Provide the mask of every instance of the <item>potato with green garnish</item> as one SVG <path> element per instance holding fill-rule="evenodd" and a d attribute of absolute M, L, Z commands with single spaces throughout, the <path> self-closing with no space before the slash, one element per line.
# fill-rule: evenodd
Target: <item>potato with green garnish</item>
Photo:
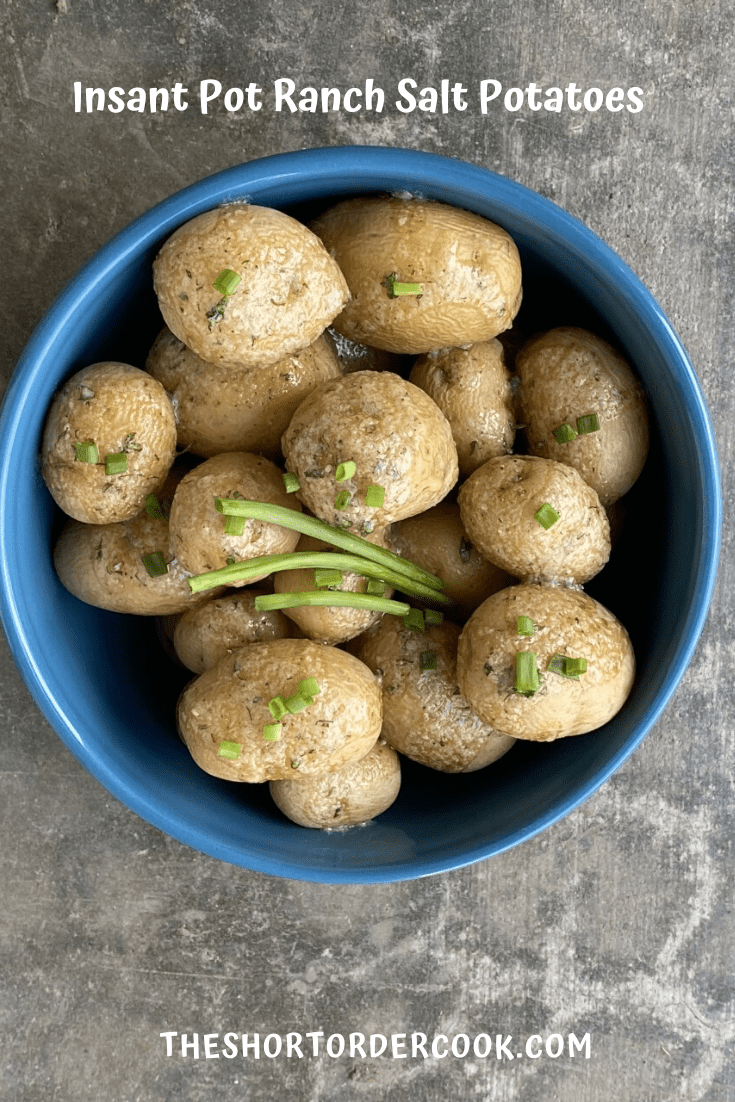
<path fill-rule="evenodd" d="M 608 506 L 628 491 L 641 473 L 648 452 L 649 434 L 646 402 L 642 386 L 622 356 L 604 340 L 581 328 L 561 327 L 533 336 L 523 347 L 517 358 L 516 367 L 520 383 L 519 404 L 530 452 L 574 467 L 596 491 L 603 505 Z"/>
<path fill-rule="evenodd" d="M 507 231 L 477 214 L 438 202 L 393 196 L 348 199 L 328 209 L 310 224 L 345 274 L 352 298 L 334 321 L 333 328 L 355 341 L 396 353 L 424 353 L 432 349 L 489 340 L 510 327 L 521 303 L 521 268 L 517 247 Z"/>
<path fill-rule="evenodd" d="M 45 482 L 56 502 L 66 514 L 86 524 L 107 524 L 133 518 L 143 507 L 146 496 L 161 487 L 174 461 L 176 434 L 174 410 L 163 386 L 141 369 L 125 363 L 105 361 L 84 368 L 67 381 L 54 398 L 46 420 L 42 442 L 42 471 Z"/>
<path fill-rule="evenodd" d="M 621 709 L 632 687 L 635 671 L 633 649 L 626 631 L 613 614 L 585 593 L 559 586 L 517 585 L 494 594 L 477 609 L 464 628 L 458 645 L 457 668 L 459 687 L 475 714 L 495 729 L 515 738 L 544 741 L 586 733 L 604 725 Z"/>
<path fill-rule="evenodd" d="M 341 270 L 320 241 L 307 227 L 279 210 L 237 202 L 201 214 L 180 227 L 163 245 L 153 265 L 154 285 L 163 317 L 170 330 L 203 360 L 228 368 L 261 367 L 307 347 L 318 337 L 348 301 L 349 293 Z"/>

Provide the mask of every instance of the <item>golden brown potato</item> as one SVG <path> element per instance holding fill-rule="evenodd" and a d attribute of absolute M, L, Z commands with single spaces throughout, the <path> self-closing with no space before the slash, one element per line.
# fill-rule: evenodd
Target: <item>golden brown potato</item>
<path fill-rule="evenodd" d="M 360 371 L 326 384 L 301 403 L 281 441 L 288 470 L 297 474 L 301 484 L 298 496 L 318 518 L 365 534 L 423 510 L 443 499 L 458 477 L 457 453 L 448 422 L 434 402 L 420 389 L 390 372 Z M 376 508 L 366 505 L 366 492 L 370 486 L 380 486 L 385 492 L 384 504 Z M 337 466 L 349 460 L 356 464 L 355 475 L 339 483 L 334 480 Z M 350 501 L 342 508 L 336 508 L 337 494 L 347 491 Z"/>
<path fill-rule="evenodd" d="M 281 437 L 300 402 L 325 381 L 341 376 L 340 365 L 332 346 L 323 336 L 301 351 L 287 355 L 273 364 L 234 369 L 207 363 L 184 345 L 168 328 L 164 328 L 154 342 L 146 363 L 146 370 L 161 382 L 170 396 L 176 415 L 178 445 L 199 456 L 210 457 L 228 451 L 244 451 L 264 454 L 272 458 L 279 456 Z"/>
<path fill-rule="evenodd" d="M 462 520 L 470 539 L 484 557 L 514 576 L 528 580 L 553 580 L 582 585 L 599 572 L 608 560 L 610 552 L 609 522 L 596 493 L 573 468 L 543 458 L 513 455 L 490 460 L 470 476 L 460 489 L 459 502 Z M 550 506 L 558 517 L 547 527 L 539 520 L 539 510 Z"/>
<path fill-rule="evenodd" d="M 281 472 L 273 463 L 263 457 L 241 452 L 228 452 L 204 461 L 183 479 L 175 492 L 170 518 L 172 549 L 182 567 L 193 575 L 224 567 L 230 558 L 239 561 L 265 555 L 292 552 L 298 542 L 299 534 L 273 524 L 251 520 L 246 521 L 243 536 L 225 534 L 226 517 L 216 511 L 215 497 L 230 498 L 238 495 L 247 500 L 267 502 L 300 511 L 300 506 L 294 495 L 286 493 Z M 252 579 L 247 583 L 230 583 L 234 585 L 251 584 L 258 579 Z"/>
<path fill-rule="evenodd" d="M 318 238 L 303 224 L 275 209 L 239 203 L 206 212 L 183 225 L 166 241 L 153 264 L 154 284 L 164 321 L 175 335 L 205 361 L 229 367 L 264 366 L 311 345 L 350 298 L 343 275 Z M 222 271 L 232 271 L 242 280 L 228 297 L 213 286 Z"/>
<path fill-rule="evenodd" d="M 292 780 L 270 781 L 270 793 L 275 803 L 286 816 L 301 826 L 320 829 L 342 829 L 367 822 L 387 809 L 397 797 L 400 787 L 401 776 L 399 756 L 381 738 L 364 757 L 329 773 Z"/>
<path fill-rule="evenodd" d="M 487 723 L 515 738 L 544 741 L 585 733 L 602 726 L 620 710 L 632 687 L 635 669 L 633 650 L 626 631 L 613 614 L 583 592 L 556 586 L 518 585 L 493 595 L 477 609 L 463 630 L 458 648 L 457 669 L 460 688 L 475 713 Z M 540 684 L 531 696 L 515 690 L 517 653 L 533 653 Z M 555 657 L 586 659 L 586 670 L 575 679 L 548 668 Z M 518 617 L 528 617 L 534 625 L 531 637 L 518 633 Z"/>
<path fill-rule="evenodd" d="M 517 359 L 516 367 L 520 383 L 520 415 L 525 425 L 529 449 L 533 454 L 550 458 L 576 468 L 587 483 L 595 489 L 603 505 L 609 505 L 628 491 L 640 474 L 648 452 L 649 436 L 646 404 L 643 389 L 625 360 L 605 341 L 586 330 L 570 327 L 561 327 L 535 336 L 525 344 Z M 567 423 L 576 430 L 577 418 L 596 413 L 600 430 L 576 435 L 568 442 L 558 442 L 553 430 Z"/>
<path fill-rule="evenodd" d="M 444 584 L 444 593 L 456 603 L 447 612 L 447 616 L 467 618 L 476 607 L 492 593 L 513 583 L 514 579 L 509 574 L 482 557 L 470 540 L 461 520 L 459 505 L 448 502 L 442 502 L 429 510 L 393 525 L 390 534 L 392 549 L 440 578 Z"/>
<path fill-rule="evenodd" d="M 502 344 L 496 339 L 460 348 L 445 348 L 432 351 L 417 359 L 409 377 L 410 381 L 423 390 L 435 401 L 450 423 L 458 454 L 460 474 L 465 478 L 490 458 L 511 453 L 515 436 L 515 413 L 509 373 L 505 366 Z"/>
<path fill-rule="evenodd" d="M 514 739 L 498 733 L 474 714 L 458 688 L 456 670 L 459 629 L 453 624 L 427 625 L 425 632 L 418 632 L 405 626 L 402 619 L 388 615 L 349 648 L 381 678 L 383 697 L 383 738 L 398 751 L 428 767 L 445 772 L 469 772 L 482 768 L 501 757 L 513 745 Z M 434 669 L 422 669 L 422 665 L 433 665 Z"/>
<path fill-rule="evenodd" d="M 146 496 L 161 487 L 174 460 L 176 437 L 174 411 L 162 385 L 139 368 L 119 362 L 105 361 L 84 368 L 67 381 L 54 399 L 47 418 L 42 441 L 42 466 L 44 480 L 55 500 L 65 513 L 84 523 L 106 524 L 133 518 L 143 507 Z M 115 474 L 106 474 L 106 456 L 124 456 L 125 471 Z M 77 445 L 93 443 L 97 454 L 90 462 L 79 459 Z"/>
<path fill-rule="evenodd" d="M 194 673 L 201 674 L 234 650 L 251 643 L 290 637 L 297 634 L 297 629 L 279 610 L 257 611 L 253 602 L 260 591 L 242 590 L 236 593 L 230 593 L 187 612 L 177 620 L 172 633 L 173 648 L 180 662 Z"/>
<path fill-rule="evenodd" d="M 256 782 L 314 775 L 335 770 L 366 755 L 379 738 L 381 722 L 381 693 L 374 676 L 363 663 L 342 651 L 307 640 L 284 639 L 252 644 L 233 652 L 188 685 L 181 696 L 178 709 L 179 730 L 196 763 L 208 773 L 234 781 Z M 294 699 L 301 681 L 314 678 L 320 690 L 304 710 L 284 716 L 275 742 L 266 740 L 263 730 L 276 722 L 267 705 L 275 698 Z"/>
<path fill-rule="evenodd" d="M 521 271 L 518 251 L 511 237 L 502 228 L 476 214 L 433 201 L 393 197 L 349 198 L 326 211 L 312 223 L 312 229 L 323 241 L 345 275 L 352 297 L 332 327 L 355 341 L 397 353 L 421 353 L 437 348 L 489 340 L 510 327 L 521 303 Z M 400 282 L 420 284 L 420 295 L 390 297 L 391 276 Z"/>
<path fill-rule="evenodd" d="M 378 621 L 383 613 L 354 608 L 330 606 L 305 606 L 285 609 L 284 614 L 291 619 L 306 636 L 316 641 L 335 645 L 352 639 Z M 273 589 L 277 593 L 312 591 L 316 588 L 314 570 L 308 568 L 276 572 L 273 576 Z M 343 572 L 343 581 L 333 588 L 343 592 L 364 592 L 366 579 L 355 573 Z M 321 541 L 302 534 L 295 552 L 333 552 L 335 548 Z M 383 528 L 366 537 L 369 542 L 387 548 L 386 532 Z M 393 594 L 393 590 L 387 586 L 383 595 L 388 600 Z"/>

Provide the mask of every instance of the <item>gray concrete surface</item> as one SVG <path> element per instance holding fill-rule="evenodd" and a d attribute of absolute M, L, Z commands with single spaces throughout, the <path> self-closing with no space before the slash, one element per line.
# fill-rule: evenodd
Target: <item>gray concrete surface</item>
<path fill-rule="evenodd" d="M 420 1102 L 448 1097 L 489 1102 L 720 1102 L 735 1098 L 733 859 L 733 546 L 727 527 L 718 589 L 703 639 L 673 703 L 634 757 L 590 801 L 547 833 L 491 861 L 427 880 L 389 886 L 340 888 L 281 881 L 220 864 L 161 835 L 112 799 L 77 763 L 41 717 L 4 650 L 0 694 L 0 1097 L 11 1102 L 194 1102 L 207 1099 Z M 725 0 L 621 0 L 496 0 L 495 4 L 380 1 L 346 7 L 326 0 L 308 4 L 127 0 L 105 5 L 91 0 L 5 0 L 0 16 L 0 136 L 3 170 L 0 241 L 2 370 L 6 381 L 28 335 L 66 279 L 114 232 L 154 203 L 202 175 L 260 155 L 323 144 L 378 143 L 448 153 L 491 167 L 547 195 L 591 226 L 635 269 L 665 308 L 690 352 L 710 403 L 722 453 L 726 503 L 732 502 L 734 211 L 733 5 Z M 496 78 L 509 85 L 641 86 L 645 94 L 641 113 L 545 113 L 326 115 L 260 113 L 74 114 L 71 85 L 167 86 L 215 77 L 227 85 L 270 84 L 282 75 L 304 84 L 355 85 L 370 76 L 388 89 L 407 75 L 424 84 Z M 401 1060 L 315 1057 L 250 1060 L 167 1057 L 160 1032 L 259 1032 L 392 1033 L 591 1034 L 591 1058 Z"/>

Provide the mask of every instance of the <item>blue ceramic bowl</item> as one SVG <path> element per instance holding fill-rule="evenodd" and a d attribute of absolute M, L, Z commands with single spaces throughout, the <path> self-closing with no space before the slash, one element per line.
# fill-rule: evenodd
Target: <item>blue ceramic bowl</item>
<path fill-rule="evenodd" d="M 0 552 L 2 618 L 16 662 L 42 712 L 83 765 L 116 797 L 150 823 L 188 845 L 228 862 L 279 876 L 335 883 L 397 881 L 455 868 L 503 851 L 549 826 L 587 798 L 618 768 L 654 724 L 684 673 L 705 619 L 715 576 L 721 520 L 717 456 L 707 409 L 687 355 L 659 306 L 627 266 L 595 235 L 548 200 L 487 170 L 440 156 L 388 148 L 353 147 L 309 150 L 259 160 L 224 171 L 176 194 L 135 221 L 90 260 L 54 303 L 26 347 L 7 394 L 1 417 Z M 400 799 L 372 825 L 330 835 L 292 825 L 271 805 L 265 786 L 240 786 L 213 779 L 196 768 L 174 731 L 174 705 L 182 678 L 160 655 L 152 621 L 106 613 L 81 604 L 60 586 L 50 556 L 59 515 L 39 475 L 38 449 L 46 412 L 58 384 L 84 365 L 107 358 L 141 364 L 160 324 L 152 289 L 151 262 L 162 243 L 181 223 L 218 204 L 242 198 L 304 214 L 340 196 L 401 189 L 476 211 L 504 226 L 517 241 L 524 267 L 523 324 L 530 330 L 562 324 L 581 324 L 612 340 L 635 366 L 649 395 L 654 443 L 646 472 L 629 496 L 626 533 L 610 564 L 589 590 L 617 613 L 632 633 L 639 671 L 632 694 L 618 717 L 598 732 L 548 745 L 517 744 L 497 766 L 465 776 L 447 776 L 407 763 Z"/>

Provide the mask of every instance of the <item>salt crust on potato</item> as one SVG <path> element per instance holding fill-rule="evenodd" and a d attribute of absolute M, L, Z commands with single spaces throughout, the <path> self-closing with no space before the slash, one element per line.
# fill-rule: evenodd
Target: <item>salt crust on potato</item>
<path fill-rule="evenodd" d="M 350 339 L 381 349 L 401 353 L 423 353 L 435 348 L 489 340 L 510 327 L 521 303 L 521 270 L 518 249 L 507 231 L 479 215 L 438 202 L 394 197 L 370 197 L 345 200 L 327 210 L 310 224 L 345 274 L 352 298 L 332 326 Z M 391 297 L 385 284 L 392 274 L 398 282 L 420 283 L 421 295 Z"/>
<path fill-rule="evenodd" d="M 428 625 L 423 633 L 406 627 L 400 618 L 388 615 L 351 645 L 350 650 L 381 677 L 383 697 L 383 724 L 382 735 L 389 744 L 408 757 L 430 768 L 449 773 L 475 771 L 495 761 L 509 750 L 515 739 L 499 733 L 474 714 L 458 687 L 456 670 L 459 627 L 446 621 L 439 625 Z M 421 670 L 421 656 L 431 653 L 437 668 Z"/>
<path fill-rule="evenodd" d="M 282 445 L 288 471 L 296 473 L 302 486 L 297 494 L 310 511 L 327 522 L 368 532 L 422 511 L 439 502 L 456 482 L 458 474 L 457 452 L 448 422 L 435 403 L 420 389 L 391 372 L 360 371 L 325 384 L 300 404 L 283 438 Z M 365 505 L 365 492 L 373 484 L 385 489 L 384 505 L 375 508 Z M 355 475 L 339 484 L 334 480 L 337 466 L 349 460 L 356 464 Z M 335 508 L 338 493 L 347 490 L 352 498 L 344 509 Z"/>
<path fill-rule="evenodd" d="M 525 426 L 529 449 L 533 454 L 553 459 L 576 468 L 587 483 L 595 489 L 604 505 L 610 505 L 628 491 L 640 474 L 647 456 L 649 436 L 646 402 L 642 386 L 623 357 L 604 340 L 585 330 L 573 327 L 560 327 L 535 336 L 524 345 L 515 363 L 520 383 L 520 416 Z M 578 435 L 568 442 L 559 444 L 552 431 L 565 423 L 576 428 L 576 418 L 593 413 L 598 414 L 599 430 Z"/>
<path fill-rule="evenodd" d="M 458 497 L 462 520 L 471 541 L 487 559 L 516 577 L 531 580 L 555 580 L 579 585 L 594 577 L 608 561 L 610 553 L 609 521 L 596 493 L 572 467 L 538 457 L 513 455 L 490 460 L 471 475 L 461 488 Z M 558 513 L 558 519 L 546 529 L 534 515 L 547 503 Z"/>
<path fill-rule="evenodd" d="M 284 639 L 252 644 L 233 652 L 188 685 L 180 697 L 178 712 L 179 730 L 196 763 L 207 772 L 229 780 L 251 782 L 284 779 L 330 772 L 365 756 L 379 738 L 381 723 L 381 691 L 372 673 L 362 662 L 345 652 L 307 640 Z M 263 738 L 263 726 L 275 723 L 267 704 L 279 694 L 287 699 L 296 694 L 299 681 L 315 677 L 321 690 L 305 710 L 283 718 L 279 740 L 269 742 Z M 220 755 L 219 750 L 223 739 L 242 747 L 234 760 Z"/>
<path fill-rule="evenodd" d="M 255 599 L 259 592 L 243 589 L 206 602 L 203 606 L 190 610 L 180 617 L 173 628 L 172 643 L 177 658 L 185 667 L 198 674 L 203 673 L 232 651 L 247 644 L 288 637 L 298 634 L 298 630 L 279 610 L 259 611 L 255 609 Z"/>
<path fill-rule="evenodd" d="M 457 668 L 460 689 L 476 714 L 498 730 L 517 738 L 546 742 L 591 731 L 607 723 L 622 707 L 634 682 L 635 664 L 632 645 L 625 629 L 611 612 L 584 592 L 563 587 L 524 584 L 500 591 L 482 604 L 466 624 L 459 641 Z M 516 654 L 523 651 L 535 653 L 541 688 L 530 697 L 515 691 Z M 549 660 L 557 655 L 586 659 L 588 669 L 575 680 L 547 670 Z M 530 637 L 517 634 L 517 621 L 520 616 L 530 617 L 535 629 Z"/>
<path fill-rule="evenodd" d="M 140 511 L 147 495 L 160 489 L 173 463 L 176 444 L 176 428 L 173 408 L 163 386 L 144 371 L 131 365 L 114 361 L 104 361 L 84 368 L 69 379 L 54 398 L 45 425 L 42 443 L 42 467 L 44 480 L 56 502 L 66 514 L 86 523 L 106 524 L 129 519 Z M 90 463 L 77 460 L 75 445 L 91 441 L 98 447 L 99 463 Z M 106 475 L 105 456 L 127 453 L 127 468 L 122 474 Z"/>
<path fill-rule="evenodd" d="M 221 207 L 198 216 L 179 228 L 164 244 L 153 265 L 154 285 L 163 317 L 171 331 L 205 361 L 228 367 L 262 366 L 311 345 L 345 304 L 350 296 L 342 273 L 317 237 L 303 224 L 275 209 L 242 203 Z M 209 316 L 224 296 L 212 286 L 223 269 L 235 272 L 242 280 L 222 306 L 222 316 L 214 322 Z"/>
<path fill-rule="evenodd" d="M 342 829 L 367 822 L 384 811 L 394 802 L 400 789 L 401 773 L 398 754 L 381 739 L 364 757 L 330 773 L 293 780 L 270 781 L 269 789 L 274 802 L 287 817 L 301 826 L 320 829 Z"/>
<path fill-rule="evenodd" d="M 272 364 L 234 369 L 207 363 L 184 345 L 167 327 L 156 338 L 146 362 L 146 370 L 161 382 L 170 396 L 176 415 L 178 446 L 199 456 L 210 457 L 228 451 L 258 452 L 271 458 L 279 456 L 281 437 L 297 407 L 305 397 L 327 380 L 340 377 L 340 365 L 331 343 L 321 336 L 306 348 L 286 356 Z"/>

